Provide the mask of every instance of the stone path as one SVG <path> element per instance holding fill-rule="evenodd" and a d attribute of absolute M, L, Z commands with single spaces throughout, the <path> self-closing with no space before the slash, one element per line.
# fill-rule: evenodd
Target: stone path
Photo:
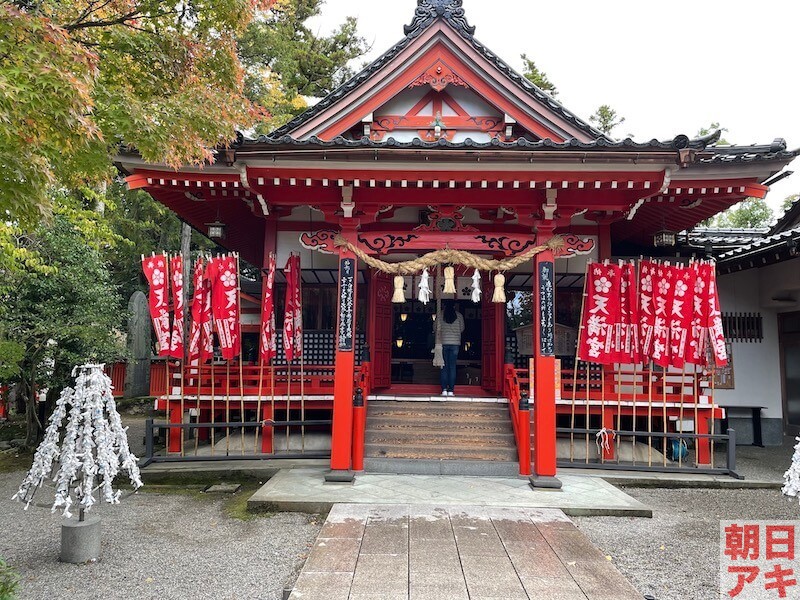
<path fill-rule="evenodd" d="M 332 509 L 290 596 L 290 600 L 517 600 L 539 599 L 558 600 L 639 600 L 643 598 L 560 510 L 511 507 L 337 504 Z"/>
<path fill-rule="evenodd" d="M 560 491 L 532 489 L 527 479 L 516 477 L 475 477 L 452 475 L 434 475 L 358 474 L 353 484 L 325 484 L 324 478 L 325 469 L 301 469 L 281 470 L 250 498 L 247 505 L 252 508 L 265 507 L 274 510 L 314 512 L 327 512 L 335 503 L 354 503 L 501 506 L 559 509 L 572 516 L 606 515 L 611 516 L 652 516 L 652 510 L 601 478 L 558 474 L 564 486 Z"/>

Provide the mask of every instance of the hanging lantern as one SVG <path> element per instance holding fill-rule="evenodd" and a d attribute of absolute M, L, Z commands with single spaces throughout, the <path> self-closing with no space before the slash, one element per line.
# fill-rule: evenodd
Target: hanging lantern
<path fill-rule="evenodd" d="M 654 234 L 653 242 L 655 247 L 672 247 L 676 245 L 677 238 L 677 234 L 673 231 L 663 229 Z"/>
<path fill-rule="evenodd" d="M 392 303 L 404 303 L 406 300 L 404 290 L 405 281 L 403 276 L 398 275 L 394 277 L 394 293 L 392 299 Z"/>
<path fill-rule="evenodd" d="M 400 321 L 402 322 L 406 322 L 408 318 L 408 313 L 401 313 L 400 316 Z"/>
<path fill-rule="evenodd" d="M 445 281 L 444 286 L 443 292 L 446 294 L 456 294 L 455 281 L 455 269 L 451 266 L 447 266 L 444 270 Z"/>
<path fill-rule="evenodd" d="M 403 338 L 397 338 L 395 342 L 396 342 L 397 349 L 398 348 L 402 348 L 404 344 L 404 342 Z"/>
<path fill-rule="evenodd" d="M 507 303 L 506 295 L 504 290 L 505 280 L 505 276 L 501 273 L 497 273 L 494 277 L 494 291 L 492 299 L 492 303 Z"/>
<path fill-rule="evenodd" d="M 223 239 L 225 236 L 225 232 L 226 224 L 222 222 L 218 219 L 211 223 L 207 223 L 208 231 L 208 237 L 211 239 Z"/>

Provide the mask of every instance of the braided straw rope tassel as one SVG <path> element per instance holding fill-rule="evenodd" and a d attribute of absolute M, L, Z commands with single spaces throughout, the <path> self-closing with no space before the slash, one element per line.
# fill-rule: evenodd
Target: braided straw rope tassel
<path fill-rule="evenodd" d="M 443 293 L 447 294 L 456 294 L 456 290 L 454 281 L 455 271 L 454 267 L 450 266 L 444 267 L 444 272 L 445 280 Z"/>
<path fill-rule="evenodd" d="M 499 273 L 494 276 L 494 291 L 492 299 L 492 303 L 506 303 L 507 299 L 505 294 L 504 287 L 506 279 L 502 273 Z"/>
<path fill-rule="evenodd" d="M 403 275 L 396 275 L 394 278 L 394 291 L 392 299 L 392 303 L 404 303 L 406 299 L 405 297 L 404 288 L 405 281 Z"/>

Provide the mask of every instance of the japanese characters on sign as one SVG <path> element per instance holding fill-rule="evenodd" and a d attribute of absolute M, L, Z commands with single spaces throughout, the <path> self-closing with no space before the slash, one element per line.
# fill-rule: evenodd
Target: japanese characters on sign
<path fill-rule="evenodd" d="M 193 278 L 194 286 L 194 294 L 191 307 L 191 321 L 188 353 L 190 361 L 197 361 L 204 362 L 213 357 L 213 346 L 211 292 L 210 282 L 206 275 L 206 267 L 201 256 L 195 263 Z"/>
<path fill-rule="evenodd" d="M 796 549 L 798 545 L 797 536 L 800 530 L 796 521 L 720 521 L 720 597 L 733 598 L 741 600 L 755 600 L 785 598 L 797 598 L 800 594 L 797 577 Z"/>
<path fill-rule="evenodd" d="M 544 356 L 553 356 L 555 352 L 555 296 L 554 273 L 554 264 L 550 261 L 544 261 L 539 264 L 538 283 L 539 289 L 538 289 L 540 313 L 540 354 Z"/>
<path fill-rule="evenodd" d="M 338 326 L 338 350 L 343 351 L 353 351 L 354 322 L 355 283 L 356 265 L 355 259 L 349 258 L 342 258 L 340 261 L 339 278 L 339 306 L 340 308 Z"/>
<path fill-rule="evenodd" d="M 227 255 L 212 259 L 208 270 L 211 283 L 212 307 L 215 327 L 222 356 L 224 360 L 231 360 L 239 355 L 241 350 L 241 336 L 239 286 L 238 261 L 235 255 Z"/>

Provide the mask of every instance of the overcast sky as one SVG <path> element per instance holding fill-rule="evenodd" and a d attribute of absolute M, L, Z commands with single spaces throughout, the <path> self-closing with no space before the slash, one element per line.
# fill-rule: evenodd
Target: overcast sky
<path fill-rule="evenodd" d="M 627 120 L 613 132 L 617 138 L 630 134 L 638 141 L 672 138 L 680 132 L 692 136 L 715 120 L 728 130 L 724 138 L 735 144 L 769 143 L 778 136 L 786 139 L 790 149 L 800 147 L 800 0 L 672 0 L 666 2 L 623 0 L 463 0 L 468 20 L 477 28 L 475 37 L 519 71 L 523 70 L 520 54 L 525 52 L 558 88 L 561 103 L 585 120 L 602 104 L 610 105 Z M 359 31 L 374 46 L 367 59 L 375 58 L 403 37 L 403 26 L 411 21 L 417 0 L 327 0 L 320 18 L 313 21 L 312 28 L 326 33 L 348 16 L 359 17 Z M 787 195 L 800 192 L 800 157 L 791 167 L 798 173 L 773 186 L 767 200 L 775 209 Z"/>

